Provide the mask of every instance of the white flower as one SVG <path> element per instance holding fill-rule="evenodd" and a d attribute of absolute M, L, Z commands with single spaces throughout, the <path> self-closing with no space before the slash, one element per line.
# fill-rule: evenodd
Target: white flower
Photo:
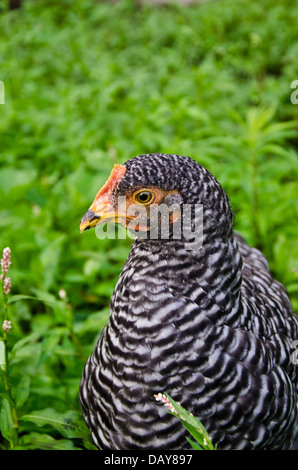
<path fill-rule="evenodd" d="M 173 405 L 172 405 L 170 401 L 165 395 L 161 393 L 156 394 L 158 395 L 154 395 L 154 396 L 156 400 L 162 402 L 168 409 L 171 412 L 178 415 L 178 413 L 175 409 Z"/>
<path fill-rule="evenodd" d="M 9 267 L 11 263 L 11 251 L 9 247 L 6 247 L 3 251 L 3 257 L 1 260 L 1 272 L 2 270 L 1 278 L 2 282 L 5 275 L 8 271 Z"/>
<path fill-rule="evenodd" d="M 3 323 L 2 328 L 8 333 L 10 331 L 11 327 L 11 321 L 5 320 Z"/>
<path fill-rule="evenodd" d="M 3 286 L 4 293 L 7 295 L 10 293 L 11 285 L 11 279 L 8 277 L 4 279 Z"/>
<path fill-rule="evenodd" d="M 67 294 L 65 290 L 64 289 L 60 289 L 58 293 L 59 297 L 64 300 L 67 296 Z"/>

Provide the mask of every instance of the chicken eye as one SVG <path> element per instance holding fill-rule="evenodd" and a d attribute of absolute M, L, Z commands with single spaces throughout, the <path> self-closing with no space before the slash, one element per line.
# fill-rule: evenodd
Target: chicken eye
<path fill-rule="evenodd" d="M 141 190 L 136 193 L 133 196 L 134 201 L 144 205 L 150 204 L 152 201 L 154 197 L 154 195 L 151 191 L 147 190 Z"/>

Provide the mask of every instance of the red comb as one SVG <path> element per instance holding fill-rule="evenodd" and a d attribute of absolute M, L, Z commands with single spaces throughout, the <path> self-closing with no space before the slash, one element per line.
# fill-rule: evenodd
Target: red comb
<path fill-rule="evenodd" d="M 126 167 L 123 165 L 119 164 L 115 164 L 110 176 L 106 182 L 98 192 L 95 198 L 95 200 L 102 196 L 106 193 L 110 194 L 111 192 L 114 188 L 119 182 L 122 178 L 126 172 Z"/>

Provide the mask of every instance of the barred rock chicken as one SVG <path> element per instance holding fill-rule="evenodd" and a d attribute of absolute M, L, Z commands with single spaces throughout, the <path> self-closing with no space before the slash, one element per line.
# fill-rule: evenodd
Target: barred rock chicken
<path fill-rule="evenodd" d="M 293 357 L 292 342 L 298 338 L 298 321 L 293 313 L 285 288 L 270 276 L 266 259 L 259 251 L 248 246 L 241 237 L 233 232 L 233 214 L 226 193 L 210 172 L 189 157 L 164 154 L 150 154 L 134 157 L 122 165 L 116 165 L 110 177 L 81 221 L 81 231 L 108 221 L 118 222 L 127 227 L 135 220 L 129 206 L 135 205 L 148 215 L 139 221 L 130 253 L 121 273 L 110 303 L 110 317 L 84 369 L 80 390 L 80 400 L 84 417 L 96 446 L 101 449 L 188 449 L 187 433 L 179 420 L 154 399 L 154 395 L 165 391 L 201 421 L 219 449 L 291 449 L 295 444 L 298 424 L 297 393 L 297 366 Z M 187 226 L 183 213 L 186 207 L 203 206 L 203 238 L 200 246 L 191 247 L 183 229 L 178 236 L 172 228 L 180 222 Z M 162 205 L 175 208 L 168 212 L 169 235 L 163 238 L 160 229 L 155 237 L 149 237 L 152 223 L 148 209 Z M 194 228 L 195 211 L 190 210 L 190 226 Z M 126 198 L 124 207 L 119 206 L 119 196 Z M 160 227 L 163 218 L 154 219 Z"/>

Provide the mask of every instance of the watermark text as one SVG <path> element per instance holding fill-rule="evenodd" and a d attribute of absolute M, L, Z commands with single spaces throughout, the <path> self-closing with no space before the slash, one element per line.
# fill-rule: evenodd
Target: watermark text
<path fill-rule="evenodd" d="M 298 80 L 295 80 L 291 82 L 291 88 L 294 89 L 296 90 L 292 92 L 290 97 L 292 105 L 293 104 L 298 104 Z"/>
<path fill-rule="evenodd" d="M 5 104 L 5 91 L 4 82 L 2 81 L 0 81 L 0 104 Z"/>
<path fill-rule="evenodd" d="M 170 204 L 153 204 L 147 207 L 139 204 L 131 204 L 127 206 L 125 196 L 118 197 L 117 209 L 113 212 L 109 211 L 107 218 L 102 217 L 101 222 L 96 225 L 95 232 L 98 239 L 115 239 L 116 235 L 115 222 L 124 226 L 128 229 L 125 234 L 122 229 L 117 231 L 117 238 L 123 239 L 124 237 L 155 240 L 159 239 L 166 240 L 171 239 L 180 240 L 184 240 L 186 250 L 196 250 L 202 247 L 203 243 L 203 204 Z M 114 222 L 112 224 L 104 222 Z"/>

